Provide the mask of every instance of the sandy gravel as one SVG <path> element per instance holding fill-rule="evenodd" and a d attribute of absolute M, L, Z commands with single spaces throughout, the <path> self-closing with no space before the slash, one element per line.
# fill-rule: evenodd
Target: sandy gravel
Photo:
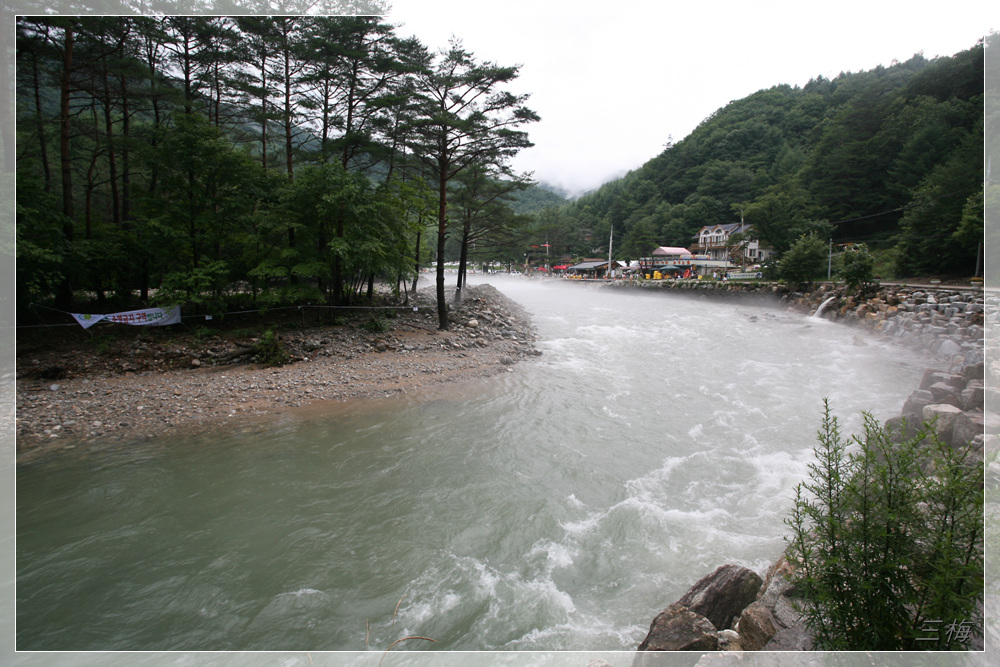
<path fill-rule="evenodd" d="M 227 359 L 255 341 L 202 336 L 164 342 L 138 336 L 120 342 L 114 351 L 91 345 L 19 345 L 16 388 L 17 460 L 19 464 L 58 454 L 62 450 L 152 438 L 169 433 L 197 433 L 267 419 L 282 411 L 309 406 L 320 407 L 323 402 L 375 399 L 512 371 L 517 361 L 540 354 L 534 349 L 535 331 L 523 309 L 487 284 L 466 289 L 462 304 L 452 309 L 450 331 L 438 331 L 431 294 L 421 294 L 421 312 L 403 311 L 388 321 L 391 330 L 377 333 L 366 330 L 361 319 L 338 326 L 308 327 L 279 334 L 295 360 L 279 367 L 260 366 L 248 356 Z"/>

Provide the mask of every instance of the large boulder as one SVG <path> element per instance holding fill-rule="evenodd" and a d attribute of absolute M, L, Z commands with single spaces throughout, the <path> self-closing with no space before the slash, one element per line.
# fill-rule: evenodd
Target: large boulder
<path fill-rule="evenodd" d="M 780 628 L 765 646 L 763 650 L 768 652 L 781 651 L 814 651 L 813 635 L 804 623 L 802 623 L 786 628 Z"/>
<path fill-rule="evenodd" d="M 962 404 L 960 396 L 960 392 L 954 385 L 944 382 L 938 382 L 931 385 L 929 389 L 933 397 L 933 402 L 940 404 L 949 404 L 961 408 Z"/>
<path fill-rule="evenodd" d="M 933 422 L 933 429 L 942 440 L 948 441 L 953 423 L 962 410 L 955 406 L 948 404 L 932 404 L 924 407 L 922 411 L 922 418 L 924 422 Z"/>
<path fill-rule="evenodd" d="M 950 373 L 938 370 L 930 369 L 925 371 L 918 389 L 927 390 L 934 384 L 941 382 L 951 384 L 954 382 L 955 376 Z"/>
<path fill-rule="evenodd" d="M 970 359 L 962 368 L 962 373 L 963 379 L 967 382 L 974 380 L 983 381 L 985 373 L 984 361 L 977 359 Z"/>
<path fill-rule="evenodd" d="M 706 618 L 677 603 L 670 605 L 652 621 L 649 632 L 637 649 L 638 653 L 632 667 L 643 665 L 642 652 L 661 651 L 714 651 L 718 649 L 718 632 L 713 624 Z"/>
<path fill-rule="evenodd" d="M 885 422 L 883 429 L 888 435 L 890 442 L 896 443 L 900 443 L 914 436 L 918 431 L 920 420 L 917 415 L 911 415 L 908 417 L 901 415 L 889 419 Z"/>
<path fill-rule="evenodd" d="M 975 436 L 984 434 L 986 430 L 987 419 L 983 412 L 962 412 L 956 416 L 952 424 L 949 443 L 953 448 L 960 449 L 965 447 L 977 437 Z"/>
<path fill-rule="evenodd" d="M 796 596 L 796 590 L 792 580 L 795 569 L 784 554 L 768 570 L 765 582 L 758 596 L 758 600 L 766 606 L 771 611 L 779 625 L 789 627 L 802 621 L 802 615 L 790 598 Z"/>
<path fill-rule="evenodd" d="M 719 567 L 712 573 L 701 579 L 678 600 L 679 604 L 705 617 L 719 630 L 724 630 L 732 627 L 734 619 L 738 618 L 743 609 L 755 600 L 763 582 L 760 576 L 747 568 L 731 564 L 727 564 Z"/>
<path fill-rule="evenodd" d="M 977 409 L 981 411 L 984 407 L 985 387 L 982 380 L 971 380 L 967 383 L 965 388 L 961 393 L 961 407 L 965 410 L 972 410 Z"/>
<path fill-rule="evenodd" d="M 774 623 L 776 632 L 766 643 L 762 650 L 769 651 L 808 651 L 813 649 L 812 634 L 806 625 L 802 610 L 806 603 L 798 595 L 792 580 L 795 568 L 783 554 L 769 569 L 758 600 L 771 614 L 770 620 Z M 755 613 L 753 617 L 747 621 L 747 627 L 754 626 L 749 632 L 758 632 L 761 637 L 765 635 L 766 624 L 759 620 L 761 614 Z M 743 627 L 742 617 L 739 627 Z"/>
<path fill-rule="evenodd" d="M 905 417 L 908 422 L 913 422 L 913 426 L 918 428 L 922 420 L 922 411 L 924 407 L 933 403 L 933 394 L 928 390 L 915 390 L 908 398 L 904 404 L 901 412 L 901 416 Z"/>
<path fill-rule="evenodd" d="M 740 639 L 740 644 L 744 650 L 757 651 L 762 650 L 775 635 L 779 629 L 771 612 L 763 603 L 758 601 L 745 608 L 739 618 L 738 627 L 738 632 Z"/>

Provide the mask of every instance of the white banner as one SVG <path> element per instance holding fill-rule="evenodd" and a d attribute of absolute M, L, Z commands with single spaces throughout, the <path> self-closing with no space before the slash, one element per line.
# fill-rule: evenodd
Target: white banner
<path fill-rule="evenodd" d="M 181 314 L 179 306 L 163 309 L 157 308 L 108 314 L 71 314 L 84 329 L 88 328 L 102 320 L 131 325 L 164 326 L 181 322 Z"/>
<path fill-rule="evenodd" d="M 81 326 L 86 329 L 104 319 L 107 315 L 99 314 L 79 314 L 71 313 L 71 316 L 74 317 Z"/>

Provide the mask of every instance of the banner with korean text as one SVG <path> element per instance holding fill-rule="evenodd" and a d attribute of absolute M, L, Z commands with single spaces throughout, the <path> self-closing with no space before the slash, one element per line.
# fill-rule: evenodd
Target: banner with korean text
<path fill-rule="evenodd" d="M 162 326 L 180 323 L 181 319 L 180 306 L 176 306 L 168 308 L 157 308 L 107 314 L 81 314 L 71 313 L 72 317 L 85 329 L 103 320 L 118 323 L 131 325 Z"/>

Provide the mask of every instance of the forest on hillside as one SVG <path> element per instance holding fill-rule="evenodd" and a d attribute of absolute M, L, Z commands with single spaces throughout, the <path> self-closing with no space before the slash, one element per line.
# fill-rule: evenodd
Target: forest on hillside
<path fill-rule="evenodd" d="M 625 176 L 571 203 L 510 170 L 509 159 L 531 144 L 525 128 L 539 117 L 505 88 L 519 69 L 480 61 L 457 40 L 436 52 L 376 17 L 19 17 L 17 27 L 17 291 L 20 316 L 31 303 L 109 310 L 126 305 L 185 305 L 206 313 L 294 304 L 354 305 L 371 300 L 375 284 L 387 285 L 401 301 L 421 268 L 435 266 L 440 325 L 447 328 L 443 262 L 519 264 L 546 255 L 570 260 L 606 255 L 613 230 L 615 259 L 637 259 L 660 245 L 688 246 L 701 226 L 745 221 L 777 260 L 807 239 L 868 246 L 883 277 L 930 275 L 972 277 L 982 260 L 984 189 L 984 63 L 995 35 L 954 56 L 928 59 L 919 54 L 891 66 L 762 90 L 717 110 L 689 135 Z"/>
<path fill-rule="evenodd" d="M 637 169 L 566 206 L 549 209 L 541 215 L 544 233 L 559 256 L 605 255 L 613 229 L 615 258 L 636 259 L 660 245 L 688 247 L 701 226 L 745 222 L 763 245 L 772 249 L 777 259 L 804 235 L 839 244 L 864 243 L 877 259 L 879 272 L 886 276 L 940 275 L 973 276 L 983 235 L 984 43 L 952 56 L 928 60 L 919 54 L 892 66 L 809 81 L 805 86 L 777 85 L 726 105 L 704 120 L 695 131 Z"/>
<path fill-rule="evenodd" d="M 456 40 L 435 54 L 414 38 L 403 39 L 381 17 L 174 17 L 20 17 L 17 26 L 17 286 L 20 305 L 51 301 L 62 308 L 89 301 L 108 308 L 135 300 L 155 305 L 187 304 L 206 312 L 301 303 L 353 304 L 372 299 L 375 282 L 391 285 L 397 298 L 405 298 L 407 283 L 437 256 L 470 261 L 470 247 L 497 259 L 522 256 L 529 210 L 554 201 L 508 167 L 508 159 L 530 143 L 522 126 L 539 118 L 504 86 L 517 77 L 518 69 L 479 61 Z M 442 267 L 438 272 L 440 324 L 446 328 Z"/>

